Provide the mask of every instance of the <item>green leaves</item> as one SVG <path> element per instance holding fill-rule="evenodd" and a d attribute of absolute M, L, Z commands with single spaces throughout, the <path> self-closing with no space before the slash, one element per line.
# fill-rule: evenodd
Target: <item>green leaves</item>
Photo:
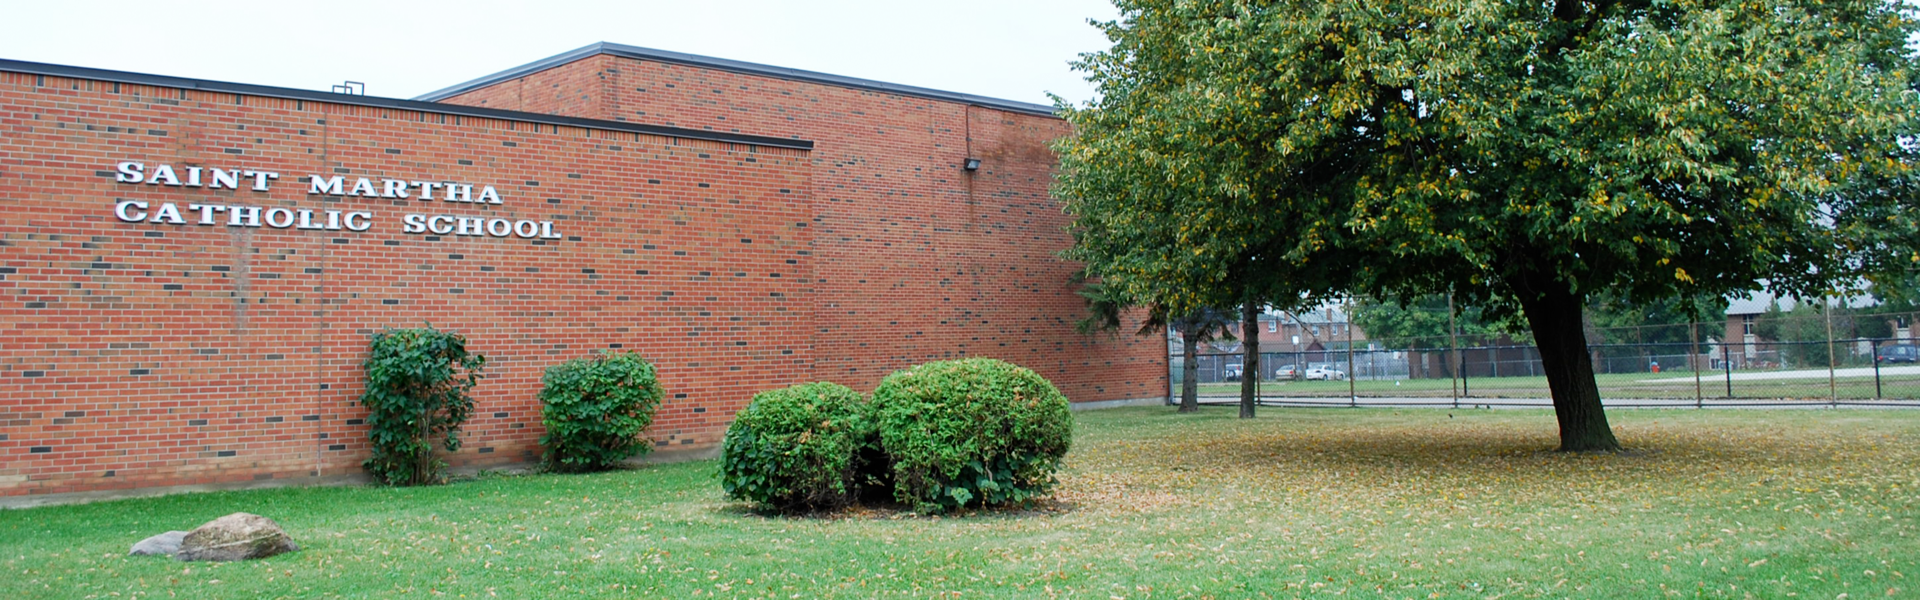
<path fill-rule="evenodd" d="M 443 482 L 446 463 L 433 456 L 433 438 L 440 437 L 447 452 L 460 449 L 459 426 L 470 416 L 474 404 L 468 392 L 476 385 L 486 361 L 484 355 L 468 353 L 464 336 L 427 327 L 414 329 L 386 330 L 373 335 L 370 356 L 364 364 L 368 380 L 361 402 L 370 409 L 367 420 L 373 455 L 362 464 L 377 480 L 394 485 L 419 485 Z"/>
<path fill-rule="evenodd" d="M 576 359 L 548 368 L 542 378 L 543 424 L 546 430 L 540 441 L 547 448 L 542 458 L 546 469 L 563 472 L 582 472 L 608 469 L 631 457 L 651 451 L 652 445 L 640 436 L 650 425 L 663 394 L 652 365 L 635 352 L 603 352 L 592 357 Z"/>
<path fill-rule="evenodd" d="M 994 359 L 979 358 L 932 362 L 895 372 L 883 380 L 873 393 L 873 409 L 877 416 L 880 445 L 892 462 L 895 499 L 931 513 L 971 506 L 997 506 L 1022 503 L 1046 492 L 1055 482 L 1053 474 L 1072 442 L 1072 418 L 1066 399 L 1047 380 L 1028 369 Z"/>
<path fill-rule="evenodd" d="M 748 407 L 736 415 L 722 444 L 721 487 L 730 498 L 753 502 L 781 510 L 834 509 L 849 503 L 858 487 L 868 483 L 861 476 L 866 459 L 861 452 L 874 435 L 865 400 L 855 391 L 837 384 L 819 381 L 758 393 Z"/>
<path fill-rule="evenodd" d="M 1123 20 L 1103 26 L 1115 45 L 1078 63 L 1103 94 L 1088 106 L 1065 109 L 1077 133 L 1059 144 L 1063 167 L 1057 190 L 1076 219 L 1074 257 L 1107 285 L 1181 312 L 1209 304 L 1233 305 L 1235 283 L 1274 299 L 1351 290 L 1405 296 L 1454 290 L 1469 304 L 1497 303 L 1513 294 L 1508 282 L 1526 272 L 1552 273 L 1580 294 L 1612 288 L 1635 303 L 1677 296 L 1714 296 L 1766 286 L 1806 293 L 1890 269 L 1911 275 L 1919 234 L 1900 208 L 1914 209 L 1915 136 L 1920 133 L 1912 13 L 1886 1 L 1491 4 L 1474 2 L 1262 2 L 1142 0 L 1120 3 Z"/>

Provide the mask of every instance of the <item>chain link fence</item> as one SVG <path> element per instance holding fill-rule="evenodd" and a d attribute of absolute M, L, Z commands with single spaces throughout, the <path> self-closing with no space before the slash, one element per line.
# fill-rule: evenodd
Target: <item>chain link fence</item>
<path fill-rule="evenodd" d="M 1916 362 L 1915 314 L 1809 315 L 1767 313 L 1753 316 L 1736 315 L 1723 323 L 1588 329 L 1589 356 L 1602 397 L 1610 406 L 1643 401 L 1649 406 L 1704 405 L 1920 404 L 1920 362 Z M 1306 350 L 1298 342 L 1262 343 L 1263 350 L 1280 345 L 1281 351 L 1262 351 L 1257 376 L 1261 401 L 1274 404 L 1340 404 L 1326 399 L 1394 399 L 1396 404 L 1498 405 L 1507 400 L 1538 400 L 1552 398 L 1536 347 L 1510 336 L 1460 336 L 1428 337 L 1318 341 Z M 1238 401 L 1243 358 L 1234 342 L 1208 345 L 1196 357 L 1196 376 L 1203 402 Z M 1169 400 L 1177 401 L 1184 375 L 1185 357 L 1172 349 Z"/>

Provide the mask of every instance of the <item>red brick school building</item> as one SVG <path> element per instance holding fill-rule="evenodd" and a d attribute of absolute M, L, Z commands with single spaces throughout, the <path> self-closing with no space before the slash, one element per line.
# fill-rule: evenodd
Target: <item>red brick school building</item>
<path fill-rule="evenodd" d="M 1162 400 L 1168 387 L 1164 340 L 1148 337 L 1079 335 L 1072 326 L 1085 312 L 1058 252 L 1069 245 L 1068 219 L 1047 192 L 1055 162 L 1048 144 L 1069 130 L 1049 107 L 635 47 L 597 44 L 408 101 L 0 60 L 0 479 L 0 497 L 270 480 L 319 481 L 357 475 L 366 453 L 361 364 L 376 330 L 427 324 L 463 333 L 489 361 L 456 465 L 518 464 L 538 457 L 540 376 L 546 367 L 603 349 L 637 350 L 657 366 L 667 397 L 650 432 L 660 451 L 696 455 L 714 448 L 731 418 L 757 391 L 824 379 L 866 390 L 892 370 L 929 360 L 987 355 L 1034 368 L 1081 405 Z"/>

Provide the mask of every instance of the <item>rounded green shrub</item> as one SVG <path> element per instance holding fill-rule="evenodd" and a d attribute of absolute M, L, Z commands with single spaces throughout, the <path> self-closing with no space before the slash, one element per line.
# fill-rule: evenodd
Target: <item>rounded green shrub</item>
<path fill-rule="evenodd" d="M 727 496 L 781 510 L 831 509 L 846 505 L 858 491 L 855 480 L 860 470 L 860 450 L 871 431 L 862 396 L 845 386 L 819 381 L 758 393 L 747 408 L 737 413 L 725 436 L 722 448 L 722 484 Z"/>
<path fill-rule="evenodd" d="M 1049 381 L 1028 369 L 994 359 L 975 358 L 927 363 L 886 376 L 871 396 L 882 448 L 892 463 L 894 498 L 929 513 L 971 506 L 994 506 L 1025 502 L 1047 491 L 1055 481 L 1053 474 L 1071 445 L 1072 419 L 1067 400 Z"/>
<path fill-rule="evenodd" d="M 650 426 L 663 394 L 652 366 L 635 352 L 603 352 L 592 357 L 571 360 L 546 369 L 539 398 L 543 403 L 543 423 L 547 431 L 539 442 L 547 449 L 542 460 L 548 470 L 563 472 L 582 472 L 608 469 L 631 457 L 652 450 L 651 442 L 639 436 Z"/>
<path fill-rule="evenodd" d="M 421 485 L 444 482 L 446 463 L 434 455 L 434 437 L 442 437 L 441 444 L 449 453 L 460 449 L 459 428 L 470 415 L 475 404 L 469 393 L 479 380 L 487 358 L 467 350 L 465 336 L 429 327 L 385 330 L 372 336 L 369 356 L 364 364 L 367 380 L 361 403 L 369 409 L 367 421 L 371 455 L 362 465 L 378 480 L 393 485 Z"/>

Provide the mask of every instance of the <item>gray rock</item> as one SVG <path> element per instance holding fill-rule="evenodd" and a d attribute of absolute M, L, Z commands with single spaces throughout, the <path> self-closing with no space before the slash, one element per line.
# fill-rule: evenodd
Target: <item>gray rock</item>
<path fill-rule="evenodd" d="M 170 531 L 147 538 L 135 544 L 129 552 L 129 556 L 142 555 L 156 555 L 171 556 L 178 552 L 188 531 Z"/>
<path fill-rule="evenodd" d="M 205 524 L 186 534 L 175 557 L 183 561 L 234 561 L 264 558 L 299 549 L 292 539 L 272 519 L 247 513 L 233 513 Z"/>

